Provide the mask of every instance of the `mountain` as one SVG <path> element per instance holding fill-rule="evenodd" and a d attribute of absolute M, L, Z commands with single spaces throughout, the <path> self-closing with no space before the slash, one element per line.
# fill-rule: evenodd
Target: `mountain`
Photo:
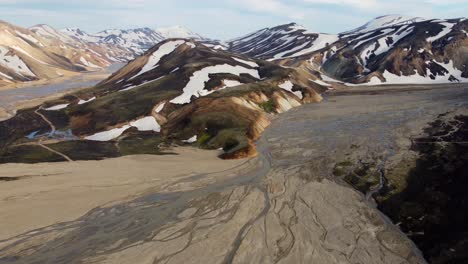
<path fill-rule="evenodd" d="M 87 33 L 78 28 L 66 28 L 61 30 L 63 33 L 73 38 L 78 41 L 88 43 L 96 43 L 100 41 L 101 37 L 95 36 Z"/>
<path fill-rule="evenodd" d="M 170 27 L 160 28 L 156 29 L 157 32 L 166 39 L 175 38 L 183 38 L 188 39 L 201 40 L 205 39 L 205 38 L 198 34 L 185 27 L 181 26 L 174 26 Z"/>
<path fill-rule="evenodd" d="M 224 158 L 255 155 L 253 142 L 269 124 L 272 116 L 302 104 L 321 101 L 319 93 L 327 89 L 309 80 L 311 76 L 261 60 L 249 58 L 224 51 L 214 50 L 192 40 L 172 39 L 161 42 L 108 78 L 94 87 L 69 94 L 57 100 L 47 102 L 34 108 L 19 111 L 13 118 L 0 123 L 0 162 L 20 162 L 58 161 L 63 158 L 52 153 L 45 153 L 38 143 L 66 154 L 75 159 L 98 159 L 138 153 L 159 153 L 161 143 L 194 144 L 204 148 L 225 150 Z"/>
<path fill-rule="evenodd" d="M 374 19 L 362 26 L 350 31 L 341 34 L 348 34 L 365 33 L 376 30 L 382 28 L 412 24 L 417 22 L 421 22 L 427 20 L 420 17 L 416 17 L 397 15 L 387 15 L 385 16 L 381 16 Z"/>
<path fill-rule="evenodd" d="M 80 51 L 86 51 L 91 55 L 107 61 L 106 65 L 101 65 L 97 64 L 96 66 L 107 66 L 116 62 L 127 62 L 131 57 L 131 53 L 126 49 L 110 43 L 100 43 L 92 41 L 94 39 L 85 40 L 85 37 L 77 38 L 71 35 L 67 34 L 71 29 L 63 30 L 58 30 L 48 25 L 42 24 L 28 28 L 33 32 L 42 37 L 48 39 L 52 42 L 52 46 L 58 46 L 63 45 L 58 42 L 66 43 L 69 46 Z M 78 57 L 77 63 L 88 67 L 89 66 L 93 67 L 92 62 L 86 62 L 87 58 Z M 82 33 L 83 34 L 87 34 L 76 29 L 76 34 Z M 76 55 L 75 52 L 71 53 Z M 85 55 L 89 57 L 91 56 Z"/>
<path fill-rule="evenodd" d="M 114 29 L 106 30 L 93 34 L 89 34 L 77 28 L 69 28 L 62 30 L 63 33 L 77 40 L 87 43 L 110 44 L 126 50 L 132 54 L 131 59 L 143 54 L 146 51 L 158 43 L 166 39 L 177 38 L 194 39 L 194 40 L 206 42 L 207 45 L 214 43 L 213 46 L 219 45 L 221 43 L 207 39 L 182 26 L 173 26 L 175 27 L 160 28 L 155 30 L 148 28 L 144 28 L 128 29 L 124 30 L 120 29 Z"/>
<path fill-rule="evenodd" d="M 468 29 L 468 19 L 454 19 L 442 20 L 438 19 L 404 18 L 397 16 L 386 16 L 378 18 L 355 30 L 340 34 L 340 39 L 330 47 L 313 56 L 313 61 L 319 64 L 324 72 L 334 78 L 347 82 L 356 83 L 379 84 L 428 83 L 439 83 L 462 82 L 468 81 L 468 39 L 467 33 Z"/>
<path fill-rule="evenodd" d="M 0 22 L 0 86 L 19 82 L 23 82 L 44 79 L 50 79 L 66 75 L 71 75 L 82 71 L 95 70 L 108 66 L 118 59 L 108 54 L 113 54 L 107 47 L 87 46 L 80 43 L 75 43 L 73 39 L 65 35 L 46 25 L 42 25 L 31 28 L 31 30 L 15 26 L 6 22 Z"/>
<path fill-rule="evenodd" d="M 132 52 L 134 56 L 140 55 L 150 48 L 164 39 L 159 33 L 149 28 L 139 28 L 135 29 L 121 30 L 122 29 L 105 30 L 94 35 L 100 38 L 99 42 L 102 43 L 112 44 L 128 50 Z"/>
<path fill-rule="evenodd" d="M 320 50 L 334 43 L 339 39 L 337 35 L 317 33 L 310 32 L 303 27 L 294 23 L 282 25 L 276 27 L 263 29 L 242 37 L 228 41 L 229 50 L 247 55 L 253 57 L 272 61 L 286 58 L 297 57 L 309 53 Z"/>
<path fill-rule="evenodd" d="M 75 40 L 69 36 L 55 29 L 48 25 L 44 24 L 40 24 L 29 28 L 29 30 L 30 30 L 38 35 L 42 36 L 44 38 L 52 39 L 56 39 L 65 43 L 70 44 L 74 44 Z"/>
<path fill-rule="evenodd" d="M 111 29 L 102 31 L 94 34 L 90 34 L 77 28 L 68 28 L 62 30 L 63 33 L 81 42 L 85 43 L 104 44 L 114 46 L 126 51 L 128 55 L 126 59 L 130 60 L 142 54 L 151 47 L 165 39 L 160 33 L 149 28 L 140 28 L 123 30 L 121 29 Z"/>
<path fill-rule="evenodd" d="M 380 16 L 358 28 L 336 35 L 312 33 L 294 23 L 261 30 L 240 38 L 228 41 L 228 50 L 257 58 L 269 60 L 290 67 L 298 67 L 320 75 L 326 81 L 351 85 L 358 84 L 376 85 L 383 84 L 438 83 L 466 82 L 468 77 L 468 19 L 428 19 L 396 15 Z"/>

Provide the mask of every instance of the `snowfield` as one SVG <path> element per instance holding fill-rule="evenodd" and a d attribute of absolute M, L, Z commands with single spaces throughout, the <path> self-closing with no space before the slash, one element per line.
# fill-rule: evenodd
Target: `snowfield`
<path fill-rule="evenodd" d="M 209 74 L 228 73 L 239 76 L 241 74 L 248 74 L 255 78 L 260 79 L 258 71 L 253 69 L 249 69 L 238 65 L 234 66 L 227 64 L 220 65 L 210 66 L 198 71 L 194 72 L 192 76 L 187 84 L 183 90 L 183 94 L 177 97 L 170 101 L 171 103 L 176 104 L 182 104 L 191 103 L 191 96 L 200 97 L 208 95 L 214 91 L 205 90 L 205 83 L 210 80 Z"/>
<path fill-rule="evenodd" d="M 135 78 L 141 75 L 158 67 L 158 64 L 163 57 L 171 53 L 175 50 L 181 45 L 187 42 L 183 40 L 175 40 L 177 41 L 172 41 L 165 43 L 158 48 L 149 58 L 147 63 L 142 68 L 139 73 L 129 79 L 130 80 Z"/>

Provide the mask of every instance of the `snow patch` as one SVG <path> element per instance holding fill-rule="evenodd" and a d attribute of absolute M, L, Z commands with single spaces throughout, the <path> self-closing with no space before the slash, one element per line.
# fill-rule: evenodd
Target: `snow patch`
<path fill-rule="evenodd" d="M 95 100 L 96 98 L 97 97 L 93 97 L 87 100 L 84 100 L 80 99 L 78 103 L 78 105 L 80 105 L 88 103 Z"/>
<path fill-rule="evenodd" d="M 171 41 L 163 44 L 148 58 L 148 62 L 143 67 L 138 74 L 137 74 L 131 78 L 129 80 L 133 79 L 145 73 L 158 67 L 158 64 L 163 57 L 171 53 L 181 45 L 185 43 L 185 41 L 183 40 L 178 40 L 174 41 Z"/>
<path fill-rule="evenodd" d="M 24 54 L 34 60 L 42 64 L 47 65 L 51 65 L 49 64 L 44 62 L 36 58 L 31 55 L 26 51 L 20 47 L 15 45 L 16 46 L 12 46 L 12 48 Z"/>
<path fill-rule="evenodd" d="M 165 102 L 161 104 L 155 109 L 156 114 L 157 113 L 160 113 L 163 109 L 166 103 Z"/>
<path fill-rule="evenodd" d="M 137 131 L 149 131 L 160 132 L 161 128 L 159 124 L 157 123 L 156 119 L 152 116 L 148 116 L 143 118 L 142 118 L 130 123 L 131 127 L 135 127 L 139 130 Z"/>
<path fill-rule="evenodd" d="M 219 89 L 219 90 L 231 87 L 233 87 L 238 86 L 243 84 L 238 81 L 234 80 L 223 80 L 224 86 Z"/>
<path fill-rule="evenodd" d="M 299 97 L 301 99 L 303 99 L 303 96 L 301 91 L 293 91 L 294 84 L 290 81 L 288 80 L 283 83 L 277 86 L 281 87 L 280 88 L 292 93 Z"/>
<path fill-rule="evenodd" d="M 191 96 L 200 97 L 205 96 L 210 94 L 215 91 L 211 91 L 205 90 L 205 83 L 210 80 L 209 74 L 228 73 L 239 76 L 241 74 L 249 74 L 255 78 L 260 79 L 258 71 L 253 69 L 248 69 L 244 67 L 240 66 L 234 66 L 227 64 L 223 64 L 221 65 L 209 66 L 198 71 L 194 72 L 189 81 L 183 90 L 183 94 L 169 101 L 174 104 L 182 104 L 191 103 Z"/>
<path fill-rule="evenodd" d="M 182 140 L 182 142 L 187 143 L 194 143 L 198 140 L 197 135 L 194 136 L 186 140 Z"/>
<path fill-rule="evenodd" d="M 85 59 L 87 58 L 80 57 L 80 62 L 84 64 L 82 65 L 88 66 L 86 67 L 97 68 L 103 68 L 92 63 L 87 60 Z"/>
<path fill-rule="evenodd" d="M 47 108 L 45 108 L 45 110 L 50 111 L 55 111 L 67 108 L 70 105 L 68 104 L 61 104 Z"/>
<path fill-rule="evenodd" d="M 319 84 L 319 85 L 329 87 L 333 85 L 327 83 L 323 81 L 318 79 L 317 80 L 313 80 L 309 79 L 313 82 Z"/>
<path fill-rule="evenodd" d="M 443 23 L 440 23 L 443 27 L 440 33 L 435 36 L 427 38 L 426 41 L 431 43 L 436 41 L 442 38 L 451 32 L 453 27 L 455 26 L 455 24 L 446 22 L 441 22 Z"/>
<path fill-rule="evenodd" d="M 13 80 L 13 78 L 12 77 L 1 72 L 0 71 L 0 76 L 1 76 L 8 79 Z"/>
<path fill-rule="evenodd" d="M 120 136 L 128 129 L 132 126 L 126 125 L 120 128 L 116 128 L 106 131 L 97 133 L 93 135 L 84 138 L 87 140 L 96 141 L 109 141 L 119 137 Z"/>
<path fill-rule="evenodd" d="M 231 57 L 235 60 L 239 62 L 250 66 L 254 68 L 258 68 L 259 66 L 258 64 L 254 62 L 241 59 L 239 58 L 233 57 Z"/>
<path fill-rule="evenodd" d="M 25 39 L 33 43 L 37 44 L 41 46 L 43 46 L 43 44 L 38 40 L 32 36 L 27 34 L 24 34 L 18 31 L 15 31 L 17 35 L 18 35 L 24 39 Z"/>
<path fill-rule="evenodd" d="M 36 75 L 31 71 L 23 60 L 16 55 L 12 54 L 9 55 L 9 50 L 6 48 L 0 46 L 0 65 L 4 66 L 23 76 L 31 76 L 36 77 Z"/>

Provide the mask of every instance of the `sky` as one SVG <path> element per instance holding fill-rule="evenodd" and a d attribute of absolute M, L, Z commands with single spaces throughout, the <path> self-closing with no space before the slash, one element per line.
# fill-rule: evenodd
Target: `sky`
<path fill-rule="evenodd" d="M 20 26 L 27 27 L 38 24 L 47 24 L 57 28 L 77 27 L 90 33 L 112 28 L 123 28 L 148 27 L 153 28 L 182 25 L 206 37 L 224 40 L 244 35 L 262 28 L 293 22 L 300 24 L 312 31 L 326 33 L 338 33 L 355 28 L 378 16 L 389 14 L 397 14 L 430 18 L 455 18 L 467 16 L 468 0 L 75 0 L 71 3 L 65 0 L 0 0 L 0 19 Z"/>

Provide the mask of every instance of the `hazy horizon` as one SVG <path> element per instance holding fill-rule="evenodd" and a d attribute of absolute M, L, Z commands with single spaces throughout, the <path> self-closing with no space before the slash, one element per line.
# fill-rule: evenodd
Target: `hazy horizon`
<path fill-rule="evenodd" d="M 240 36 L 259 29 L 293 22 L 303 25 L 311 31 L 334 34 L 355 28 L 378 16 L 393 14 L 431 18 L 454 18 L 463 17 L 468 7 L 468 0 L 452 0 L 448 1 L 426 0 L 393 1 L 373 0 L 239 0 L 224 0 L 220 1 L 206 0 L 196 2 L 177 0 L 170 2 L 166 1 L 130 0 L 125 1 L 105 0 L 98 2 L 84 0 L 77 3 L 70 3 L 64 4 L 57 0 L 17 0 L 0 0 L 2 16 L 2 20 L 24 27 L 28 27 L 38 24 L 47 24 L 58 29 L 70 27 L 76 27 L 90 33 L 94 33 L 107 29 L 125 29 L 141 27 L 157 28 L 174 26 L 178 25 L 186 27 L 206 37 L 224 40 Z"/>

